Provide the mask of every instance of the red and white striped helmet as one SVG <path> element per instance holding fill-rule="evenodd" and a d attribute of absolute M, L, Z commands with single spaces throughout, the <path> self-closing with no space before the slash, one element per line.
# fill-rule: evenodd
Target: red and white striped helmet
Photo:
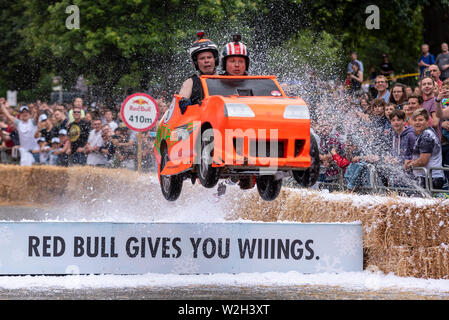
<path fill-rule="evenodd" d="M 221 62 L 221 66 L 223 70 L 226 70 L 226 59 L 231 56 L 240 56 L 246 59 L 246 71 L 248 71 L 249 65 L 249 54 L 246 45 L 242 42 L 241 41 L 241 35 L 236 34 L 236 35 L 231 36 L 233 37 L 233 41 L 226 44 L 223 49 L 222 52 Z"/>

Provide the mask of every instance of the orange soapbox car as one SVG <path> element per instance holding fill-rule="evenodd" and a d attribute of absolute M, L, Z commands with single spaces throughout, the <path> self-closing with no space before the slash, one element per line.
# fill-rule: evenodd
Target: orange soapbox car
<path fill-rule="evenodd" d="M 204 98 L 200 104 L 188 105 L 183 114 L 179 105 L 181 97 L 175 94 L 169 108 L 158 123 L 154 150 L 158 166 L 158 174 L 162 192 L 166 199 L 172 201 L 177 199 L 181 193 L 183 181 L 189 179 L 194 183 L 198 179 L 201 185 L 207 188 L 214 188 L 220 179 L 225 179 L 231 183 L 238 183 L 241 189 L 250 189 L 257 185 L 257 190 L 263 199 L 269 201 L 274 200 L 281 190 L 283 177 L 292 176 L 302 187 L 308 187 L 314 184 L 318 178 L 320 165 L 318 145 L 311 131 L 308 107 L 303 99 L 287 97 L 274 76 L 201 76 Z"/>

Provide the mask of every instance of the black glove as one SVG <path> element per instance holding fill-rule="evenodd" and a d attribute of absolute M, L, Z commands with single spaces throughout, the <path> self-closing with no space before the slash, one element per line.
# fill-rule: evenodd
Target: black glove
<path fill-rule="evenodd" d="M 184 98 L 183 98 L 179 100 L 179 105 L 181 113 L 182 114 L 184 114 L 187 109 L 188 106 L 192 104 L 190 99 Z"/>

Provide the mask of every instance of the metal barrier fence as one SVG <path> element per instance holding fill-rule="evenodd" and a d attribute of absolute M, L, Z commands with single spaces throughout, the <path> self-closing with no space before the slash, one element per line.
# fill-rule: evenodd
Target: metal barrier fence
<path fill-rule="evenodd" d="M 425 188 L 423 188 L 414 180 L 409 180 L 410 186 L 398 186 L 390 185 L 386 186 L 379 182 L 379 176 L 375 166 L 371 164 L 367 164 L 366 167 L 368 174 L 368 181 L 364 184 L 357 187 L 358 192 L 372 194 L 395 192 L 399 194 L 408 196 L 412 195 L 424 197 L 431 197 L 438 194 L 445 194 L 449 196 L 449 189 L 438 189 L 434 188 L 431 174 L 433 170 L 449 171 L 449 167 L 432 167 L 428 170 L 424 167 L 413 167 L 414 170 L 422 170 L 424 173 Z M 326 189 L 330 191 L 343 191 L 348 190 L 346 181 L 344 177 L 344 171 L 339 167 L 339 173 L 336 179 L 330 182 L 318 181 L 317 183 L 320 190 Z M 447 187 L 448 180 L 444 185 Z"/>
<path fill-rule="evenodd" d="M 13 148 L 1 148 L 0 151 L 0 163 L 3 164 L 19 164 L 20 162 L 20 155 L 18 151 L 19 150 L 13 150 Z M 16 155 L 16 157 L 13 157 L 12 154 Z M 11 154 L 7 152 L 11 150 Z"/>

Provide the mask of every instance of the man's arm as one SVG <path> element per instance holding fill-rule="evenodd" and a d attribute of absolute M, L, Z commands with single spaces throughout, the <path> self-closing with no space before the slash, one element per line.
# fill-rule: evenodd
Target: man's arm
<path fill-rule="evenodd" d="M 14 123 L 15 122 L 16 118 L 11 115 L 7 109 L 8 102 L 3 98 L 0 98 L 0 104 L 1 110 L 8 120 L 9 120 Z"/>
<path fill-rule="evenodd" d="M 428 163 L 430 159 L 431 155 L 431 153 L 421 153 L 418 159 L 412 160 L 405 160 L 405 164 L 404 165 L 405 169 L 407 169 L 413 167 L 425 167 Z"/>
<path fill-rule="evenodd" d="M 193 80 L 190 78 L 183 83 L 183 84 L 180 90 L 179 95 L 182 97 L 187 98 L 187 99 L 191 97 L 192 93 L 193 84 Z"/>
<path fill-rule="evenodd" d="M 70 141 L 66 141 L 62 149 L 64 153 L 66 153 L 68 155 L 72 154 L 71 153 L 71 146 Z"/>
<path fill-rule="evenodd" d="M 423 58 L 422 56 L 421 56 L 418 62 L 418 66 L 421 66 L 419 67 L 423 66 L 427 66 L 428 65 L 424 63 Z"/>
<path fill-rule="evenodd" d="M 31 117 L 33 121 L 34 119 L 34 124 L 37 125 L 38 123 L 39 111 L 37 106 L 36 106 L 32 108 L 31 109 Z"/>
<path fill-rule="evenodd" d="M 434 104 L 436 116 L 441 119 L 445 119 L 449 118 L 449 108 L 442 109 L 441 102 L 444 96 L 449 96 L 449 90 L 446 89 L 446 87 L 443 87 L 441 91 L 439 93 L 436 99 Z"/>

